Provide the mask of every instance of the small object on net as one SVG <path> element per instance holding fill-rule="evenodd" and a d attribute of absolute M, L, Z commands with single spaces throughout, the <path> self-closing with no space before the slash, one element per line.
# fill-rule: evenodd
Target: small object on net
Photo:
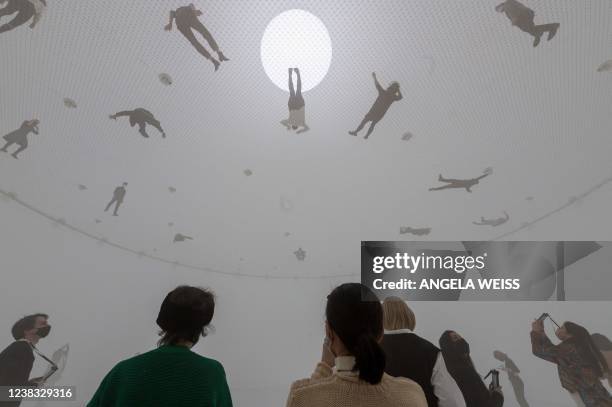
<path fill-rule="evenodd" d="M 100 219 L 95 219 L 95 223 L 98 224 L 102 222 Z"/>
<path fill-rule="evenodd" d="M 73 99 L 67 97 L 63 99 L 63 104 L 64 102 L 65 107 L 70 108 L 77 108 L 77 104 L 76 103 Z"/>
<path fill-rule="evenodd" d="M 294 254 L 299 261 L 303 261 L 305 260 L 306 252 L 300 247 L 299 249 L 294 252 Z"/>
<path fill-rule="evenodd" d="M 174 223 L 173 222 L 169 222 L 168 225 L 170 227 L 174 226 Z"/>
<path fill-rule="evenodd" d="M 493 169 L 492 167 L 488 167 L 483 170 L 484 175 L 485 174 L 490 175 L 493 173 Z"/>
<path fill-rule="evenodd" d="M 404 141 L 408 141 L 413 138 L 413 134 L 409 132 L 405 132 L 402 136 L 401 139 Z"/>
<path fill-rule="evenodd" d="M 609 61 L 606 61 L 599 66 L 597 70 L 599 72 L 612 71 L 612 60 L 607 60 Z"/>
<path fill-rule="evenodd" d="M 525 198 L 527 201 L 534 201 L 534 197 L 533 196 L 529 196 Z"/>
<path fill-rule="evenodd" d="M 82 184 L 78 184 L 78 186 L 77 186 L 80 191 L 86 190 L 88 189 L 87 186 L 86 186 Z"/>
<path fill-rule="evenodd" d="M 168 189 L 170 193 L 174 193 L 176 192 L 176 188 L 175 188 L 171 186 L 169 187 L 168 188 Z"/>
<path fill-rule="evenodd" d="M 177 233 L 174 237 L 173 243 L 180 242 L 182 242 L 186 240 L 193 240 L 193 238 L 182 234 L 181 233 Z"/>
<path fill-rule="evenodd" d="M 160 82 L 165 85 L 168 86 L 172 85 L 173 81 L 170 75 L 166 73 L 160 73 L 158 77 L 159 77 Z"/>
<path fill-rule="evenodd" d="M 288 237 L 292 234 L 289 232 L 285 232 L 284 235 L 286 237 Z"/>
<path fill-rule="evenodd" d="M 250 169 L 246 169 L 243 171 L 246 176 L 251 176 L 253 173 Z"/>

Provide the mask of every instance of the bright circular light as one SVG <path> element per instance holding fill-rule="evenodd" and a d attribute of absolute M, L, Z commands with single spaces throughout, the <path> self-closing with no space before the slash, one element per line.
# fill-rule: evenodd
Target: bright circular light
<path fill-rule="evenodd" d="M 332 53 L 332 46 L 329 34 L 324 24 L 318 17 L 304 10 L 294 9 L 283 12 L 272 19 L 266 28 L 261 43 L 261 59 L 265 72 L 274 84 L 283 90 L 288 91 L 288 68 L 299 67 L 302 79 L 302 92 L 308 91 L 318 85 L 328 72 L 331 63 Z M 296 78 L 294 74 L 294 87 Z"/>

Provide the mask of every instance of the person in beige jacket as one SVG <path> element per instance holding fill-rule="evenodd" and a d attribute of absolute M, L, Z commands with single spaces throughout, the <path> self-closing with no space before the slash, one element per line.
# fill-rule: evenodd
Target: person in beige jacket
<path fill-rule="evenodd" d="M 385 365 L 385 355 L 379 344 L 383 335 L 383 313 L 381 304 L 370 289 L 360 283 L 348 283 L 339 286 L 327 297 L 326 316 L 326 333 L 321 360 L 310 378 L 296 381 L 292 384 L 286 406 L 295 407 L 428 407 L 422 388 L 415 382 L 405 378 L 395 378 L 384 373 Z"/>

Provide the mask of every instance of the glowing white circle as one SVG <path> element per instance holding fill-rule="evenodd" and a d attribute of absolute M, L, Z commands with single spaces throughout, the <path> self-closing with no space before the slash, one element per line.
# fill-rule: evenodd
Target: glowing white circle
<path fill-rule="evenodd" d="M 288 68 L 296 67 L 300 69 L 302 80 L 302 91 L 305 92 L 317 86 L 325 77 L 330 67 L 332 56 L 332 43 L 326 27 L 318 17 L 304 10 L 294 9 L 283 12 L 272 19 L 266 28 L 261 43 L 261 56 L 262 64 L 267 75 L 274 84 L 283 90 L 288 91 Z M 296 78 L 294 73 L 294 87 L 296 82 Z"/>

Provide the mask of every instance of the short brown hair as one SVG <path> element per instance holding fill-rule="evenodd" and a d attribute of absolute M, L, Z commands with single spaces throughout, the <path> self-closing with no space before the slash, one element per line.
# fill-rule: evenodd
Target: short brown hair
<path fill-rule="evenodd" d="M 414 313 L 408 306 L 405 301 L 400 298 L 391 296 L 386 298 L 383 303 L 383 307 L 384 317 L 383 322 L 385 330 L 390 330 L 407 329 L 414 330 L 416 323 L 416 318 Z"/>

